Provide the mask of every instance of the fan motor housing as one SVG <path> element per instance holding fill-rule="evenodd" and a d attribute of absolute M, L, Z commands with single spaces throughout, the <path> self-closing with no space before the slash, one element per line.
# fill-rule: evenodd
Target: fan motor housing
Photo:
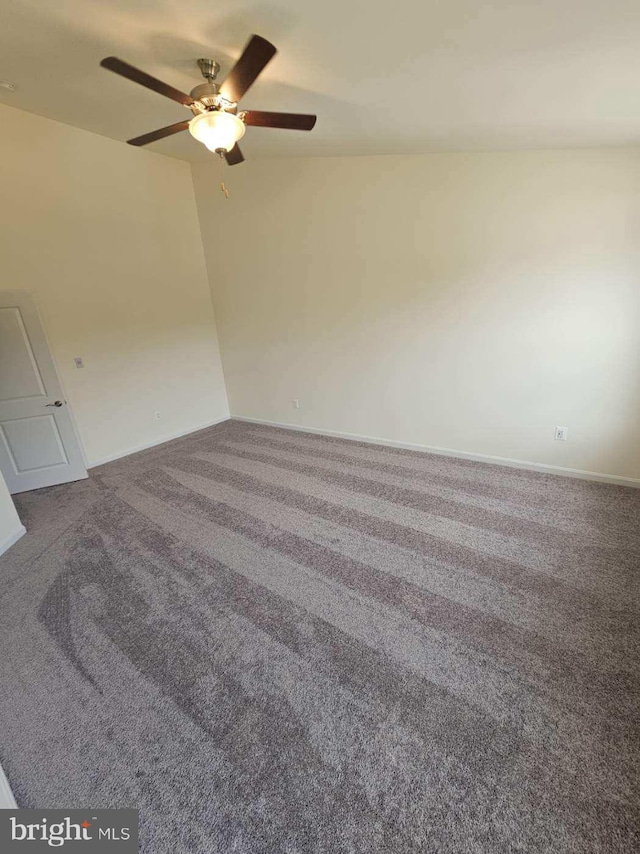
<path fill-rule="evenodd" d="M 196 100 L 209 107 L 213 106 L 218 93 L 218 88 L 216 84 L 212 83 L 203 83 L 193 88 L 190 93 L 191 97 Z"/>

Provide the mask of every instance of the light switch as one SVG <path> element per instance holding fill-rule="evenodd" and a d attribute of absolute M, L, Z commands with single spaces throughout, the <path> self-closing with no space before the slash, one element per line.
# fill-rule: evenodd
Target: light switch
<path fill-rule="evenodd" d="M 78 369 L 84 368 L 83 358 L 79 357 L 75 357 L 74 359 L 75 367 Z"/>

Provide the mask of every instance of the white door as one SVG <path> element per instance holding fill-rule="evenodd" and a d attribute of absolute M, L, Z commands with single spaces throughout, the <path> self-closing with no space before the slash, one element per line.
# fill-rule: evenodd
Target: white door
<path fill-rule="evenodd" d="M 26 291 L 0 291 L 0 467 L 11 494 L 88 477 L 80 445 L 38 314 L 32 298 Z"/>

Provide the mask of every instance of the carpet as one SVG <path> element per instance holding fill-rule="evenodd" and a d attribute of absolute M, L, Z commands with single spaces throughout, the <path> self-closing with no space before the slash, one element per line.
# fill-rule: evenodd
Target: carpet
<path fill-rule="evenodd" d="M 231 421 L 91 470 L 90 480 L 17 495 L 17 507 L 29 533 L 0 560 L 0 759 L 20 807 L 137 807 L 140 811 L 142 852 L 212 854 L 380 854 L 496 852 L 623 854 L 640 851 L 640 491 L 239 422 Z"/>

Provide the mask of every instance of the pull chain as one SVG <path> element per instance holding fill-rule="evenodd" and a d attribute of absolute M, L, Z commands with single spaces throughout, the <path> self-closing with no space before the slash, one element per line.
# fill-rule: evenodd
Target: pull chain
<path fill-rule="evenodd" d="M 223 180 L 220 183 L 220 189 L 223 194 L 228 201 L 229 198 L 229 192 Z M 224 151 L 220 151 L 220 160 L 221 176 L 223 175 L 224 163 Z"/>

